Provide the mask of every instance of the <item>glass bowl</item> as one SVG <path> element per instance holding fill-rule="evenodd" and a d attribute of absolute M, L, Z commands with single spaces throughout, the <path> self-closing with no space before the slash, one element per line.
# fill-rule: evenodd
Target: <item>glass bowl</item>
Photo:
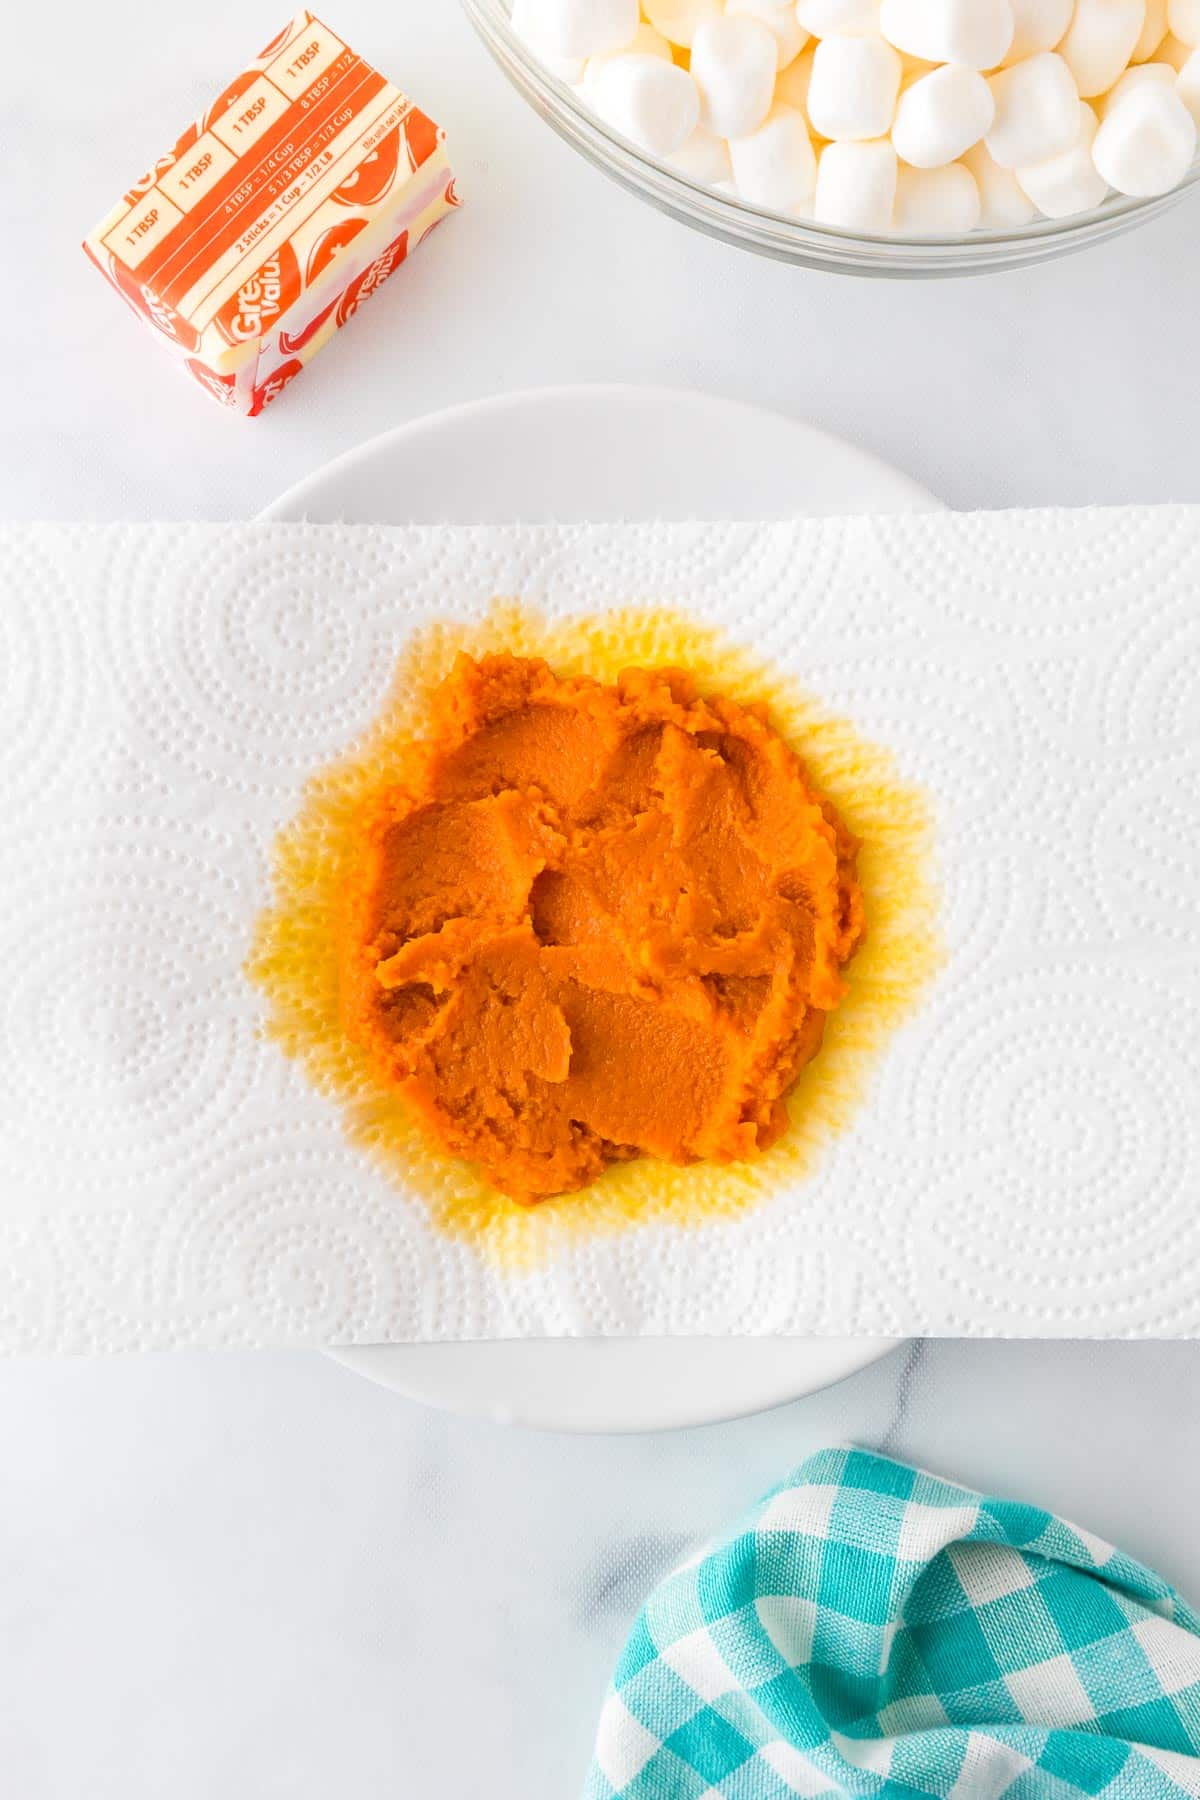
<path fill-rule="evenodd" d="M 983 273 L 1044 261 L 1110 238 L 1161 214 L 1200 181 L 1200 156 L 1181 185 L 1164 196 L 1143 200 L 1112 196 L 1096 209 L 1061 220 L 1042 220 L 1011 230 L 980 230 L 958 237 L 883 237 L 820 226 L 727 197 L 696 183 L 642 151 L 598 119 L 571 89 L 550 74 L 512 29 L 507 0 L 461 0 L 469 19 L 514 86 L 563 138 L 613 179 L 670 215 L 720 240 L 807 267 L 867 276 L 921 278 Z"/>

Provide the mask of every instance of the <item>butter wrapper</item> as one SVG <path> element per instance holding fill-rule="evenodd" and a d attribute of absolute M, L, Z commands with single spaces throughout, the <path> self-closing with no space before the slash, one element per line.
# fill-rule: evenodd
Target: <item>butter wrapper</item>
<path fill-rule="evenodd" d="M 458 202 L 443 130 L 309 11 L 302 11 L 228 86 L 83 241 L 88 256 L 191 376 L 228 408 L 257 416 Z"/>

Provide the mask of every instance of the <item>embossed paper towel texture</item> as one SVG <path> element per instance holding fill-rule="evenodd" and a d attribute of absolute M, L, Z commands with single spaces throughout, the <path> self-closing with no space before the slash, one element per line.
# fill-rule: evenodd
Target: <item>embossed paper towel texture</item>
<path fill-rule="evenodd" d="M 0 1044 L 0 1339 L 12 1351 L 586 1333 L 1185 1334 L 1200 1332 L 1198 765 L 1200 761 L 1200 509 L 1167 508 L 725 526 L 370 530 L 325 527 L 12 529 L 0 537 L 0 921 L 4 998 Z M 431 1233 L 424 1211 L 344 1142 L 337 1113 L 257 1031 L 262 1003 L 239 971 L 266 893 L 269 846 L 310 772 L 348 745 L 376 713 L 404 638 L 422 622 L 481 610 L 495 593 L 521 594 L 553 614 L 650 599 L 726 626 L 893 750 L 935 800 L 948 962 L 924 1008 L 889 1044 L 865 1107 L 807 1182 L 751 1216 L 680 1239 L 660 1226 L 573 1248 L 558 1265 L 515 1277 Z"/>

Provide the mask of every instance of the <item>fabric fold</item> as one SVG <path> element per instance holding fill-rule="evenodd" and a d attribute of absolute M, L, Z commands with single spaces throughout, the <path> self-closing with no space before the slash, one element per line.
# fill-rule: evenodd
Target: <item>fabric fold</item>
<path fill-rule="evenodd" d="M 1032 1505 L 990 1497 L 866 1451 L 842 1448 L 815 1453 L 704 1553 L 669 1576 L 646 1601 L 620 1659 L 601 1716 L 585 1800 L 793 1800 L 793 1796 L 937 1800 L 1169 1800 L 1200 1795 L 1200 1619 L 1162 1578 L 1092 1534 Z"/>

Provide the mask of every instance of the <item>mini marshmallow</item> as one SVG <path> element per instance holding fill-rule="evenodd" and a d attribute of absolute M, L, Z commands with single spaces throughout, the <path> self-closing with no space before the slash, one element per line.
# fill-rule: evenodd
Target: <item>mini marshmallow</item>
<path fill-rule="evenodd" d="M 585 58 L 568 58 L 554 55 L 538 34 L 541 23 L 541 0 L 513 0 L 511 20 L 514 31 L 524 41 L 550 73 L 569 86 L 578 85 L 585 72 Z"/>
<path fill-rule="evenodd" d="M 1055 49 L 1070 24 L 1075 0 L 1011 0 L 1014 20 L 1013 40 L 1004 60 L 1007 66 L 1036 53 Z M 1159 0 L 1159 4 L 1165 5 L 1165 0 Z"/>
<path fill-rule="evenodd" d="M 810 43 L 788 67 L 779 73 L 775 87 L 775 99 L 780 102 L 803 112 L 807 118 L 808 96 L 816 46 Z"/>
<path fill-rule="evenodd" d="M 880 0 L 796 0 L 796 14 L 799 24 L 814 37 L 821 38 L 838 35 L 877 35 L 879 30 Z"/>
<path fill-rule="evenodd" d="M 1060 54 L 1044 51 L 988 78 L 995 107 L 995 119 L 985 138 L 990 155 L 1003 167 L 1030 166 L 1071 148 L 1078 131 L 1078 95 L 1072 73 Z"/>
<path fill-rule="evenodd" d="M 948 64 L 918 79 L 900 95 L 891 135 L 898 157 L 911 166 L 927 169 L 952 163 L 982 138 L 992 124 L 995 107 L 990 88 L 981 73 Z"/>
<path fill-rule="evenodd" d="M 1167 192 L 1189 173 L 1200 123 L 1200 0 L 640 0 L 511 0 L 512 27 L 553 75 L 576 88 L 605 122 L 697 183 L 778 212 L 865 232 L 962 235 L 976 223 L 993 230 L 1017 229 L 1040 215 L 1060 219 L 1096 207 L 1110 189 L 1143 199 Z"/>
<path fill-rule="evenodd" d="M 705 185 L 717 186 L 724 183 L 732 183 L 732 169 L 727 141 L 698 126 L 688 139 L 668 159 L 672 166 L 693 181 Z"/>
<path fill-rule="evenodd" d="M 1200 49 L 1196 49 L 1180 71 L 1177 78 L 1176 87 L 1177 94 L 1191 113 L 1198 127 L 1200 127 Z"/>
<path fill-rule="evenodd" d="M 559 58 L 587 58 L 622 48 L 632 40 L 639 22 L 639 0 L 528 0 L 525 9 L 529 41 L 544 46 L 547 55 Z"/>
<path fill-rule="evenodd" d="M 1108 113 L 1095 136 L 1091 152 L 1097 169 L 1108 184 L 1122 194 L 1142 198 L 1163 194 L 1178 184 L 1188 170 L 1196 149 L 1197 125 L 1179 93 L 1157 82 L 1137 84 Z"/>
<path fill-rule="evenodd" d="M 1036 208 L 1019 184 L 1013 171 L 997 164 L 983 143 L 979 143 L 966 152 L 961 160 L 975 178 L 981 206 L 980 223 L 985 229 L 1008 230 L 1025 225 L 1036 217 Z"/>
<path fill-rule="evenodd" d="M 1130 60 L 1134 63 L 1143 63 L 1151 58 L 1167 33 L 1167 0 L 1146 0 L 1144 25 L 1140 36 L 1132 51 Z"/>
<path fill-rule="evenodd" d="M 588 59 L 584 69 L 581 84 L 583 94 L 590 102 L 598 79 L 605 67 L 617 57 L 625 55 L 648 55 L 667 62 L 672 60 L 670 47 L 666 40 L 650 25 L 641 23 L 629 45 L 618 51 L 610 52 Z"/>
<path fill-rule="evenodd" d="M 1014 31 L 1014 18 L 1010 0 L 881 0 L 880 31 L 899 50 L 935 63 L 950 62 L 979 70 L 994 68 L 1003 60 L 1011 44 Z"/>
<path fill-rule="evenodd" d="M 897 157 L 889 142 L 883 138 L 864 142 L 830 142 L 819 155 L 813 217 L 821 224 L 883 235 L 891 231 L 897 180 Z"/>
<path fill-rule="evenodd" d="M 756 132 L 729 141 L 729 151 L 735 183 L 740 195 L 751 203 L 789 214 L 811 206 L 817 175 L 817 160 L 803 113 L 777 102 Z"/>
<path fill-rule="evenodd" d="M 608 124 L 654 156 L 666 157 L 680 148 L 696 128 L 700 117 L 700 99 L 695 82 L 686 70 L 652 55 L 629 54 L 611 57 L 600 71 L 589 95 L 590 104 Z"/>
<path fill-rule="evenodd" d="M 776 38 L 776 66 L 779 71 L 786 68 L 800 52 L 808 41 L 809 34 L 798 22 L 793 6 L 786 4 L 780 5 L 777 0 L 726 0 L 726 14 L 749 16 L 758 19 Z"/>
<path fill-rule="evenodd" d="M 1169 30 L 1175 37 L 1194 48 L 1200 44 L 1200 0 L 1168 0 L 1167 10 Z"/>
<path fill-rule="evenodd" d="M 893 230 L 898 233 L 922 236 L 959 236 L 971 231 L 979 224 L 981 212 L 980 196 L 973 175 L 960 163 L 951 163 L 937 168 L 919 168 L 899 165 L 893 215 Z"/>
<path fill-rule="evenodd" d="M 696 29 L 691 50 L 691 74 L 701 94 L 703 124 L 718 135 L 727 138 L 748 135 L 765 119 L 773 100 L 776 74 L 776 40 L 762 23 L 747 17 L 729 16 L 700 22 Z"/>
<path fill-rule="evenodd" d="M 876 139 L 888 133 L 895 115 L 901 75 L 900 55 L 879 37 L 829 37 L 816 45 L 808 97 L 808 114 L 814 130 L 821 136 L 839 141 Z"/>
<path fill-rule="evenodd" d="M 691 46 L 696 29 L 703 21 L 719 18 L 723 11 L 723 0 L 643 0 L 642 10 L 650 24 L 671 43 L 686 48 Z"/>
<path fill-rule="evenodd" d="M 1032 166 L 1019 168 L 1014 172 L 1021 186 L 1042 213 L 1049 218 L 1061 218 L 1089 210 L 1099 205 L 1108 192 L 1108 184 L 1096 168 L 1092 158 L 1092 146 L 1099 124 L 1096 114 L 1086 102 L 1079 101 L 1079 131 L 1075 144 L 1068 150 Z"/>
<path fill-rule="evenodd" d="M 1074 76 L 1079 96 L 1086 98 L 1102 94 L 1115 82 L 1128 63 L 1145 24 L 1146 0 L 1077 0 L 1072 21 L 1059 46 L 1059 51 Z"/>
<path fill-rule="evenodd" d="M 1159 83 L 1169 88 L 1175 87 L 1175 73 L 1168 65 L 1161 63 L 1149 63 L 1130 67 L 1107 93 L 1095 102 L 1096 111 L 1101 119 L 1126 95 L 1140 85 Z"/>

